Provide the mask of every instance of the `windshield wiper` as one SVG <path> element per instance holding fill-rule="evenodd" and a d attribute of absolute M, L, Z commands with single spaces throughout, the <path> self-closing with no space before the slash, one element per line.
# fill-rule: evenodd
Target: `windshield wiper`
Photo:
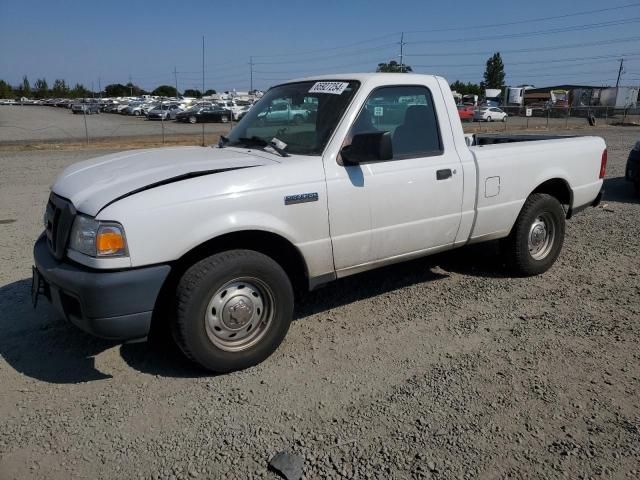
<path fill-rule="evenodd" d="M 239 144 L 248 147 L 256 147 L 264 149 L 264 148 L 269 147 L 281 156 L 284 157 L 288 157 L 289 155 L 285 150 L 277 145 L 275 141 L 269 142 L 261 138 L 256 136 L 250 137 L 242 137 L 238 138 L 235 144 Z"/>

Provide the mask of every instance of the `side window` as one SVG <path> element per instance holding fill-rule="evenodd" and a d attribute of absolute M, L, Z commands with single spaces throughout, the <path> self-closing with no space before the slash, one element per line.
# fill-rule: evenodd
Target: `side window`
<path fill-rule="evenodd" d="M 431 93 L 426 87 L 418 86 L 394 86 L 380 88 L 372 92 L 352 127 L 348 139 L 352 138 L 355 134 L 377 132 L 382 131 L 391 133 L 394 159 L 401 159 L 440 155 L 443 151 L 435 110 Z"/>

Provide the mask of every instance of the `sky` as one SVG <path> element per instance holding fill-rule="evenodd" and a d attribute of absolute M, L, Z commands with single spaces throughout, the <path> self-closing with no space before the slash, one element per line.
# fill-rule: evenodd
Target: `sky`
<path fill-rule="evenodd" d="M 205 89 L 245 91 L 250 88 L 253 69 L 253 88 L 264 89 L 290 78 L 328 73 L 375 71 L 377 63 L 399 59 L 401 35 L 404 31 L 403 59 L 415 72 L 442 75 L 450 81 L 480 82 L 488 56 L 498 50 L 504 58 L 507 85 L 531 84 L 537 86 L 568 84 L 599 85 L 615 84 L 621 57 L 625 59 L 621 85 L 640 85 L 640 1 L 606 0 L 511 2 L 488 0 L 483 1 L 431 2 L 423 0 L 321 0 L 151 1 L 127 0 L 76 1 L 0 0 L 0 78 L 17 85 L 26 74 L 32 85 L 37 78 L 46 78 L 50 87 L 57 78 L 98 90 L 98 86 L 129 81 L 146 89 L 178 81 L 178 89 L 202 88 L 202 36 L 205 40 Z"/>

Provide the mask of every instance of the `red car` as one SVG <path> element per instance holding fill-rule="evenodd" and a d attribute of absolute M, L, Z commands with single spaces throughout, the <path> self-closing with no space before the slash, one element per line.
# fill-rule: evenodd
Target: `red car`
<path fill-rule="evenodd" d="M 459 105 L 457 108 L 460 119 L 463 123 L 465 121 L 472 122 L 474 117 L 474 108 L 473 106 L 465 105 Z"/>

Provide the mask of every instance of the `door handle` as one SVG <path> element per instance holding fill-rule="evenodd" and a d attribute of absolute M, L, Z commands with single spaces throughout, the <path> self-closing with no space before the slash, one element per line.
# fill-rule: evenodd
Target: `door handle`
<path fill-rule="evenodd" d="M 450 169 L 444 169 L 440 170 L 437 170 L 436 173 L 437 180 L 444 180 L 452 177 L 452 170 Z"/>

